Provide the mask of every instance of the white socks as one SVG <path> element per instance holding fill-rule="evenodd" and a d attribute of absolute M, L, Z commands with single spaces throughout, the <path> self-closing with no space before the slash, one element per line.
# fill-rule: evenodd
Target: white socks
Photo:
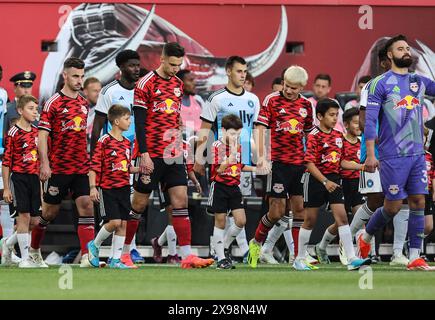
<path fill-rule="evenodd" d="M 327 246 L 328 245 L 329 245 L 331 241 L 335 239 L 336 235 L 331 234 L 328 229 L 326 229 L 321 241 L 319 245 L 320 249 L 325 250 L 326 250 Z"/>
<path fill-rule="evenodd" d="M 352 237 L 349 225 L 342 225 L 344 226 L 339 226 L 338 229 L 339 236 L 343 244 L 345 250 L 346 256 L 349 262 L 355 259 L 355 253 L 353 244 Z"/>
<path fill-rule="evenodd" d="M 27 259 L 29 254 L 30 240 L 29 233 L 16 233 L 16 237 L 17 237 L 20 250 L 21 253 L 21 257 L 23 261 Z"/>
<path fill-rule="evenodd" d="M 219 229 L 221 228 L 214 227 L 213 236 L 214 248 L 216 253 L 218 257 L 218 261 L 219 261 L 225 258 L 224 249 L 224 233 L 225 233 L 224 229 Z"/>
<path fill-rule="evenodd" d="M 354 238 L 357 232 L 362 229 L 364 225 L 368 222 L 370 218 L 373 214 L 373 212 L 368 208 L 367 203 L 364 203 L 357 211 L 354 216 L 352 221 L 350 227 L 352 238 Z"/>
<path fill-rule="evenodd" d="M 229 248 L 231 244 L 242 231 L 245 228 L 242 228 L 238 227 L 234 222 L 225 233 L 224 238 L 224 248 L 227 249 Z M 244 252 L 246 251 L 241 251 Z"/>
<path fill-rule="evenodd" d="M 299 233 L 298 253 L 298 259 L 305 260 L 306 256 L 307 248 L 310 238 L 312 231 L 313 230 L 308 230 L 301 227 Z"/>
<path fill-rule="evenodd" d="M 107 230 L 103 224 L 103 226 L 99 231 L 97 235 L 94 240 L 94 243 L 96 247 L 100 248 L 100 247 L 104 241 L 105 240 L 113 233 L 108 231 Z"/>
<path fill-rule="evenodd" d="M 125 236 L 120 236 L 114 235 L 113 244 L 113 259 L 120 259 L 122 254 L 125 240 Z"/>
<path fill-rule="evenodd" d="M 398 256 L 402 255 L 404 244 L 406 240 L 407 232 L 408 228 L 409 210 L 408 206 L 402 206 L 402 209 L 395 215 L 393 219 L 394 231 L 394 237 L 393 250 L 394 256 Z"/>

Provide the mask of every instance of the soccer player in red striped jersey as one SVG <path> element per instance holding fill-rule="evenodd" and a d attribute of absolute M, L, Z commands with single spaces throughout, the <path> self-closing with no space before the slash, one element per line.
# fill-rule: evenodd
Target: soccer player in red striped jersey
<path fill-rule="evenodd" d="M 158 192 L 161 211 L 165 210 L 168 215 L 168 224 L 167 226 L 160 236 L 155 237 L 150 240 L 153 248 L 153 258 L 155 262 L 160 263 L 163 261 L 162 252 L 162 247 L 166 242 L 168 245 L 168 253 L 166 263 L 171 264 L 177 264 L 181 262 L 181 260 L 176 251 L 177 238 L 172 221 L 172 217 L 173 207 L 170 202 L 170 197 L 165 184 L 159 184 Z M 189 141 L 183 141 L 184 156 L 188 177 L 194 185 L 198 194 L 202 195 L 202 188 L 193 170 L 193 157 L 194 159 L 193 146 Z"/>
<path fill-rule="evenodd" d="M 264 150 L 266 145 L 263 139 L 265 129 L 269 128 L 271 132 L 271 151 L 272 169 L 270 185 L 269 196 L 269 212 L 262 217 L 258 225 L 254 239 L 250 240 L 249 248 L 248 263 L 255 269 L 260 253 L 260 248 L 274 224 L 284 217 L 286 210 L 286 199 L 290 196 L 292 209 L 296 217 L 304 219 L 303 194 L 301 179 L 305 170 L 304 161 L 304 139 L 306 134 L 313 129 L 313 119 L 311 102 L 300 94 L 308 80 L 308 74 L 301 66 L 290 66 L 284 74 L 284 86 L 282 92 L 274 92 L 265 98 L 256 123 L 259 141 L 258 145 L 259 151 L 258 169 L 269 169 L 270 165 L 267 161 Z M 288 219 L 283 219 L 282 223 L 288 223 Z"/>
<path fill-rule="evenodd" d="M 186 169 L 184 165 L 181 130 L 182 124 L 180 113 L 183 90 L 183 82 L 175 76 L 180 69 L 185 54 L 184 49 L 176 42 L 164 44 L 161 60 L 161 64 L 157 70 L 152 71 L 139 80 L 135 88 L 133 108 L 134 109 L 136 141 L 135 148 L 135 156 L 139 162 L 140 174 L 136 175 L 134 181 L 135 190 L 132 203 L 132 219 L 127 223 L 126 245 L 130 244 L 137 229 L 141 214 L 144 210 L 148 202 L 150 193 L 157 187 L 158 182 L 166 183 L 173 207 L 173 224 L 179 243 L 182 259 L 181 268 L 207 267 L 213 263 L 213 259 L 202 259 L 192 254 L 191 249 L 191 227 L 188 212 L 187 184 Z"/>
<path fill-rule="evenodd" d="M 319 127 L 315 128 L 308 136 L 307 148 L 305 156 L 305 160 L 307 171 L 303 178 L 304 184 L 304 205 L 306 209 L 306 214 L 304 222 L 300 230 L 299 237 L 299 247 L 298 254 L 293 265 L 296 270 L 312 270 L 318 268 L 306 262 L 306 249 L 321 206 L 326 203 L 329 203 L 335 220 L 338 226 L 338 231 L 340 238 L 343 243 L 348 259 L 348 270 L 354 270 L 358 269 L 363 265 L 371 264 L 371 259 L 358 259 L 355 255 L 351 234 L 347 219 L 347 215 L 344 206 L 344 197 L 339 174 L 343 151 L 343 137 L 341 132 L 334 129 L 337 122 L 339 106 L 336 101 L 329 99 L 323 99 L 318 102 L 316 109 L 316 115 L 319 121 Z"/>
<path fill-rule="evenodd" d="M 107 134 L 103 135 L 98 141 L 93 155 L 91 167 L 89 175 L 90 191 L 90 196 L 93 201 L 100 204 L 100 214 L 102 219 L 105 223 L 98 233 L 95 239 L 89 242 L 87 246 L 89 250 L 88 259 L 90 264 L 95 267 L 100 267 L 99 254 L 99 250 L 103 242 L 113 233 L 112 250 L 113 253 L 109 267 L 119 269 L 138 268 L 134 265 L 128 266 L 121 262 L 121 255 L 123 250 L 125 238 L 127 221 L 131 210 L 130 195 L 130 173 L 137 173 L 139 169 L 131 166 L 131 144 L 128 138 L 124 137 L 123 133 L 129 129 L 131 122 L 131 113 L 129 108 L 115 104 L 110 107 L 108 111 L 108 119 L 112 127 L 111 131 Z"/>
<path fill-rule="evenodd" d="M 85 98 L 79 94 L 83 84 L 85 63 L 79 58 L 72 57 L 65 60 L 63 72 L 64 85 L 62 89 L 50 98 L 44 106 L 39 123 L 38 148 L 41 163 L 40 172 L 40 178 L 44 183 L 42 213 L 39 224 L 32 230 L 32 236 L 30 254 L 36 260 L 41 260 L 40 245 L 46 230 L 47 225 L 58 215 L 62 199 L 71 192 L 79 213 L 78 232 L 82 256 L 81 267 L 89 267 L 87 243 L 94 238 L 94 219 L 93 205 L 89 195 L 90 193 L 88 176 L 89 170 L 89 157 L 87 151 L 87 141 L 86 130 L 87 126 L 88 104 Z"/>
<path fill-rule="evenodd" d="M 16 232 L 8 238 L 2 240 L 2 264 L 7 265 L 11 263 L 11 255 L 14 245 L 18 242 L 20 249 L 21 257 L 20 268 L 42 267 L 48 267 L 43 261 L 41 265 L 35 264 L 32 259 L 29 259 L 29 248 L 30 242 L 29 235 L 30 227 L 37 223 L 41 204 L 40 193 L 41 188 L 39 178 L 39 162 L 37 150 L 38 130 L 32 123 L 38 118 L 38 102 L 36 98 L 30 95 L 25 95 L 19 98 L 17 105 L 17 111 L 20 117 L 15 125 L 11 127 L 6 138 L 5 153 L 2 165 L 2 174 L 4 185 L 3 199 L 8 203 L 12 203 L 18 215 L 16 221 Z"/>
<path fill-rule="evenodd" d="M 343 147 L 341 161 L 341 168 L 340 175 L 342 179 L 342 187 L 344 196 L 346 212 L 354 214 L 364 202 L 362 195 L 358 192 L 360 172 L 364 168 L 363 164 L 360 164 L 360 143 L 359 136 L 361 135 L 361 131 L 359 127 L 359 110 L 356 108 L 350 108 L 343 113 L 343 122 L 347 133 L 343 137 Z M 320 243 L 315 246 L 315 252 L 320 263 L 329 264 L 330 261 L 326 251 L 327 245 L 338 235 L 338 226 L 336 222 L 327 228 Z M 343 264 L 347 264 L 343 258 L 344 254 L 340 252 L 340 256 Z M 340 248 L 343 252 L 343 247 L 341 243 Z"/>
<path fill-rule="evenodd" d="M 229 247 L 243 229 L 246 223 L 246 219 L 242 195 L 241 191 L 239 187 L 240 181 L 240 176 L 242 171 L 255 171 L 254 167 L 242 164 L 241 155 L 240 136 L 243 125 L 241 119 L 233 114 L 222 117 L 222 138 L 213 143 L 212 152 L 213 161 L 211 168 L 211 182 L 207 211 L 215 215 L 215 223 L 213 235 L 214 248 L 218 258 L 217 269 L 234 269 L 229 253 Z M 235 223 L 230 226 L 228 231 L 225 233 L 226 216 L 230 210 L 234 218 Z"/>

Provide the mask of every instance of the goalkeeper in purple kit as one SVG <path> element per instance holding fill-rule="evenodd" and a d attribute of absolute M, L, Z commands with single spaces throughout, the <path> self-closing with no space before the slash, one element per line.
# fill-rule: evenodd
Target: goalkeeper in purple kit
<path fill-rule="evenodd" d="M 365 170 L 372 173 L 379 166 L 382 187 L 385 197 L 384 206 L 376 210 L 366 227 L 366 231 L 358 237 L 362 258 L 370 252 L 370 240 L 377 231 L 385 226 L 391 218 L 399 212 L 403 199 L 408 199 L 410 210 L 408 226 L 408 232 L 410 240 L 410 253 L 408 270 L 429 270 L 430 266 L 422 259 L 418 257 L 424 235 L 424 220 L 425 196 L 428 192 L 423 135 L 423 109 L 422 105 L 425 93 L 431 95 L 435 95 L 435 82 L 431 80 L 407 71 L 413 62 L 406 37 L 399 35 L 390 39 L 386 44 L 387 54 L 392 63 L 391 70 L 374 79 L 370 86 L 366 112 L 365 132 L 366 138 L 367 158 L 365 164 Z M 379 163 L 375 156 L 374 147 L 376 138 L 378 143 Z M 376 132 L 376 123 L 379 119 L 379 133 Z"/>

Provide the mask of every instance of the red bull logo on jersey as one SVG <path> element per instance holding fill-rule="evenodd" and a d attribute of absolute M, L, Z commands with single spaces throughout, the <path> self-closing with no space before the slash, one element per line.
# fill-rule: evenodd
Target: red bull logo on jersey
<path fill-rule="evenodd" d="M 23 156 L 23 162 L 33 161 L 34 162 L 38 160 L 37 154 L 37 150 L 33 150 Z"/>
<path fill-rule="evenodd" d="M 84 118 L 77 116 L 73 118 L 73 119 L 63 123 L 62 131 L 71 130 L 73 130 L 79 132 L 82 130 L 86 130 L 87 126 L 86 120 Z"/>
<path fill-rule="evenodd" d="M 128 171 L 127 162 L 126 160 L 122 160 L 121 162 L 117 163 L 116 164 L 112 163 L 112 171 L 121 171 L 126 172 Z"/>
<path fill-rule="evenodd" d="M 326 155 L 322 155 L 322 163 L 324 162 L 328 162 L 337 163 L 339 160 L 340 162 L 341 154 L 335 151 L 332 151 L 331 153 L 325 156 Z"/>
<path fill-rule="evenodd" d="M 155 104 L 154 109 L 153 107 L 153 112 L 155 112 L 159 111 L 164 112 L 167 114 L 171 114 L 175 112 L 180 112 L 181 106 L 179 102 L 176 102 L 171 99 L 166 99 L 166 100 Z"/>
<path fill-rule="evenodd" d="M 406 97 L 397 102 L 394 108 L 393 107 L 394 110 L 401 109 L 405 109 L 412 110 L 417 107 L 420 106 L 420 101 L 418 98 L 408 95 Z"/>
<path fill-rule="evenodd" d="M 289 121 L 282 121 L 284 122 L 277 121 L 276 123 L 276 127 L 275 131 L 286 131 L 290 133 L 291 134 L 295 134 L 299 133 L 303 131 L 303 126 L 298 120 L 294 119 L 290 119 Z"/>

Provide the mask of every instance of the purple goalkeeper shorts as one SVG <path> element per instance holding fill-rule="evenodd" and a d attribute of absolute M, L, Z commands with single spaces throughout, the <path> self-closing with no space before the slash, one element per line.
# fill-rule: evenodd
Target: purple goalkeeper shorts
<path fill-rule="evenodd" d="M 389 200 L 399 200 L 406 199 L 410 195 L 428 194 L 428 179 L 425 160 L 425 155 L 417 155 L 415 156 L 401 157 L 393 159 L 381 160 L 379 162 L 380 178 L 384 195 Z"/>

